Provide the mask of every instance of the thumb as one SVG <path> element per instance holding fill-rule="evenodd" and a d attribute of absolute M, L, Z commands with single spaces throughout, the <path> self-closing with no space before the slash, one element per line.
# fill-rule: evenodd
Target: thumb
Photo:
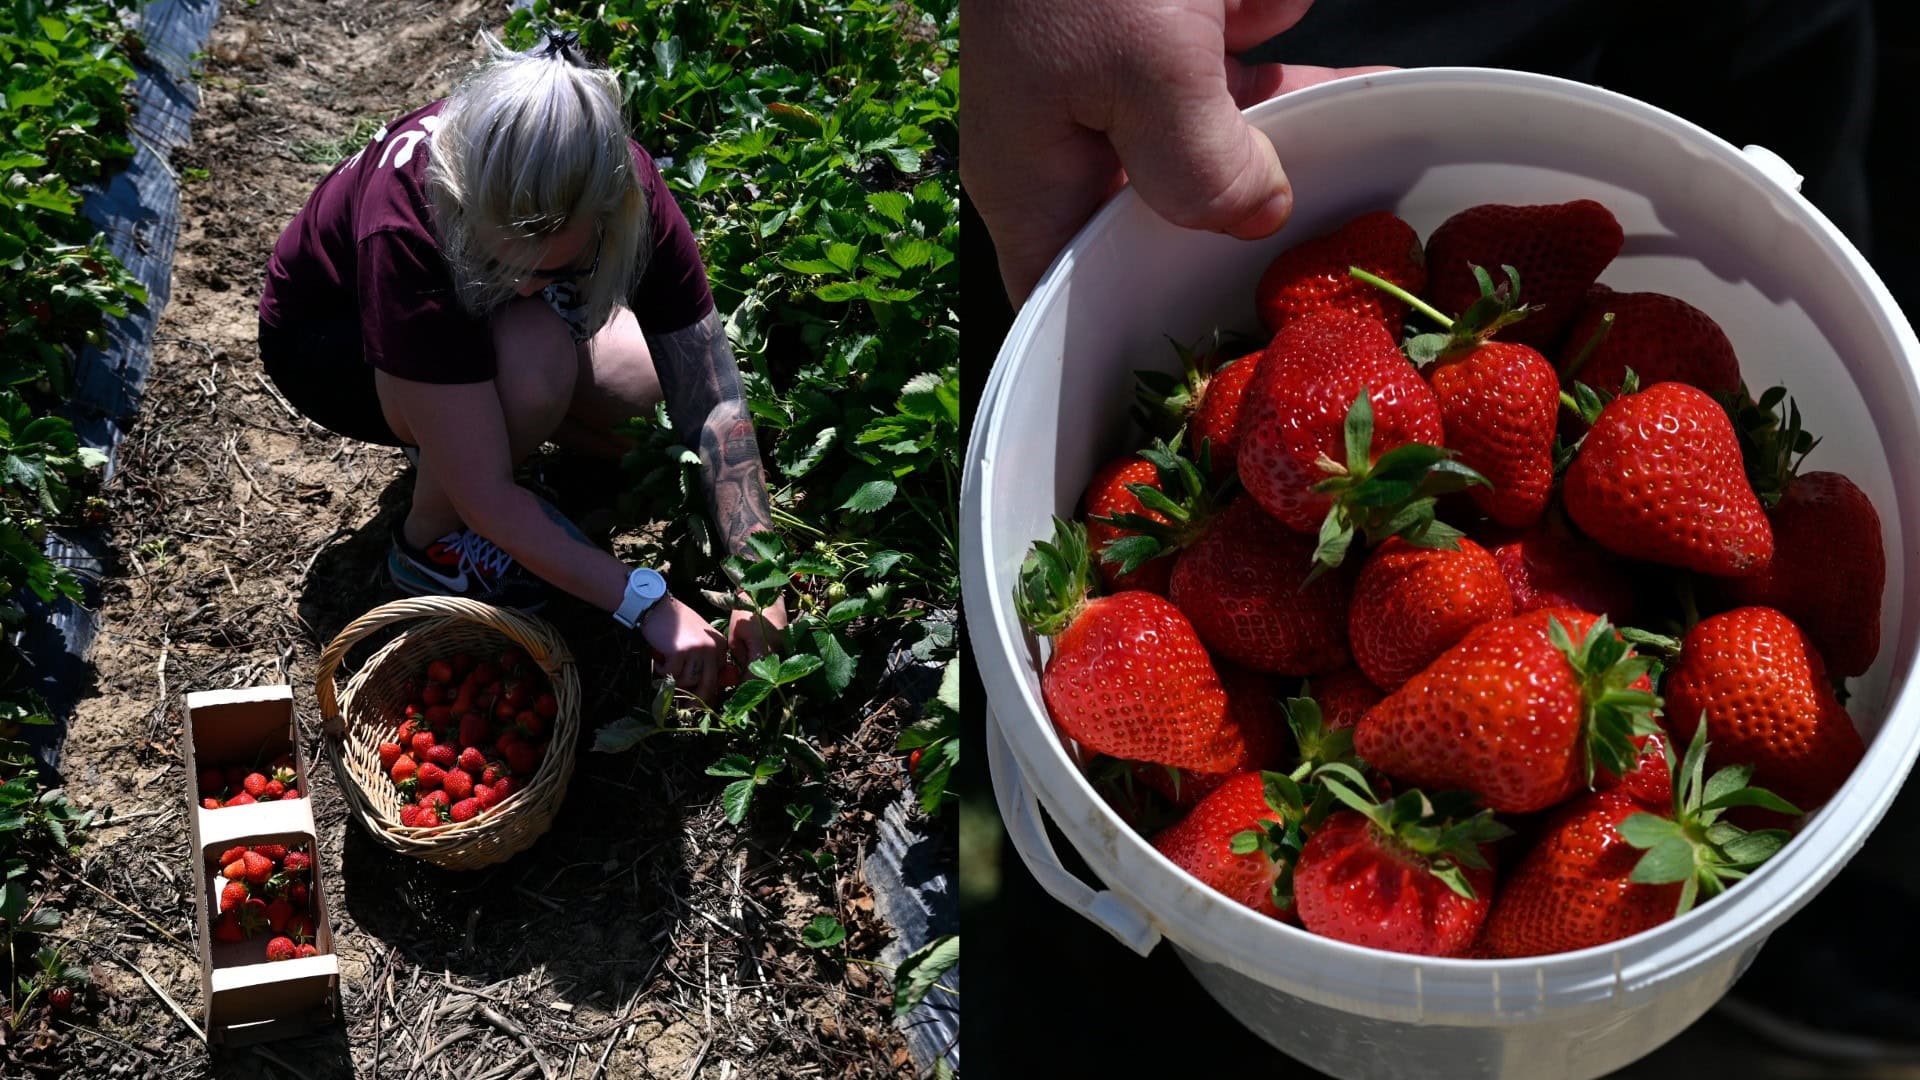
<path fill-rule="evenodd" d="M 1244 120 L 1234 99 L 1223 58 L 1224 47 L 1216 38 L 1209 49 L 1204 41 L 1176 50 L 1160 49 L 1142 60 L 1150 70 L 1121 89 L 1106 132 L 1132 183 L 1149 206 L 1175 225 L 1227 233 L 1241 239 L 1259 239 L 1280 230 L 1290 215 L 1293 203 L 1292 189 L 1270 140 Z M 1210 62 L 1198 62 L 1211 50 Z"/>

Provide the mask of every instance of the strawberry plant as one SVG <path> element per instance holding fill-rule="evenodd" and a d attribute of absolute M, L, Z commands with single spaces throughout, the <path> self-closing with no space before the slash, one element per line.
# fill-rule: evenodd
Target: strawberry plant
<path fill-rule="evenodd" d="M 957 532 L 952 517 L 959 466 L 958 316 L 957 5 L 945 0 L 918 5 L 800 0 L 725 6 L 624 0 L 584 9 L 540 1 L 508 20 L 508 40 L 530 45 L 539 26 L 576 31 L 589 57 L 619 72 L 629 123 L 655 156 L 701 242 L 713 292 L 728 327 L 767 462 L 778 536 L 760 535 L 748 559 L 724 558 L 704 519 L 696 456 L 675 440 L 664 410 L 629 422 L 638 446 L 625 463 L 632 483 L 621 505 L 632 519 L 671 522 L 654 543 L 680 591 L 701 588 L 717 610 L 788 596 L 791 620 L 783 653 L 758 661 L 729 698 L 712 709 L 661 698 L 649 718 L 633 717 L 601 730 L 599 749 L 620 750 L 658 731 L 684 727 L 731 735 L 731 750 L 709 771 L 726 781 L 722 800 L 730 820 L 742 821 L 760 793 L 777 784 L 795 827 L 826 821 L 818 738 L 825 704 L 839 701 L 860 668 L 905 636 L 918 660 L 936 663 L 953 655 L 958 586 Z M 929 706 L 926 724 L 901 738 L 902 751 L 921 751 L 913 773 L 926 809 L 937 809 L 958 753 L 947 695 Z"/>
<path fill-rule="evenodd" d="M 24 728 L 51 724 L 43 702 L 16 683 L 24 668 L 15 633 L 26 624 L 29 604 L 80 598 L 78 580 L 44 554 L 47 529 L 76 521 L 84 505 L 84 485 L 103 458 L 79 444 L 69 421 L 50 414 L 69 394 L 73 358 L 82 347 L 104 343 L 103 321 L 145 301 L 145 291 L 109 251 L 105 239 L 79 212 L 86 188 L 107 179 L 133 157 L 126 95 L 139 45 L 121 19 L 132 4 L 91 0 L 57 4 L 15 0 L 0 8 L 0 158 L 0 650 L 0 940 L 4 941 L 11 1024 L 17 1025 L 37 1000 L 72 1003 L 67 969 L 49 949 L 33 953 L 32 938 L 59 926 L 60 914 L 37 899 L 43 869 L 65 856 L 89 822 L 43 781 L 40 763 L 21 735 Z M 26 975 L 23 959 L 38 954 L 39 974 Z"/>

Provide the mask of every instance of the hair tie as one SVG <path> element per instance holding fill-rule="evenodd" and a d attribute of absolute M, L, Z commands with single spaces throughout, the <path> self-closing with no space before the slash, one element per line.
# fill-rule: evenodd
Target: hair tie
<path fill-rule="evenodd" d="M 558 59 L 577 67 L 588 67 L 588 62 L 578 48 L 579 36 L 578 32 L 570 31 L 563 32 L 548 28 L 544 31 L 545 43 L 534 48 L 533 55 L 543 59 Z"/>

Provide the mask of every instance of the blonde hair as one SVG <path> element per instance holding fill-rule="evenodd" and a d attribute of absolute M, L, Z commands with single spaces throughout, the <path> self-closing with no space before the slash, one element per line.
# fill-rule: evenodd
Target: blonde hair
<path fill-rule="evenodd" d="M 536 241 L 553 236 L 580 219 L 597 219 L 603 228 L 597 271 L 577 283 L 585 330 L 603 327 L 617 305 L 626 303 L 648 248 L 646 196 L 635 170 L 615 77 L 609 71 L 576 64 L 565 51 L 550 47 L 517 54 L 483 31 L 480 36 L 489 57 L 447 100 L 434 138 L 426 179 L 437 235 L 463 306 L 474 315 L 485 315 L 516 298 L 521 277 L 496 263 L 489 246 L 500 238 Z"/>

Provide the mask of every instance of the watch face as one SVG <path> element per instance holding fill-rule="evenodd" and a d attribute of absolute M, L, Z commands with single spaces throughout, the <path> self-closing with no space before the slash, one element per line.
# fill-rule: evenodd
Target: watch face
<path fill-rule="evenodd" d="M 638 592 L 649 601 L 656 600 L 664 596 L 667 590 L 664 578 L 656 572 L 651 570 L 644 570 L 635 577 L 633 582 Z"/>

